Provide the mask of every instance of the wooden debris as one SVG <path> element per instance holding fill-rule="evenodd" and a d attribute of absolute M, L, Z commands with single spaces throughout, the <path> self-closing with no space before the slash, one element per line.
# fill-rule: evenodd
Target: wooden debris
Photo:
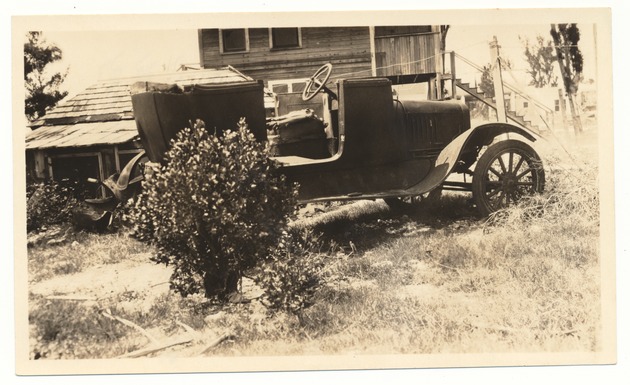
<path fill-rule="evenodd" d="M 117 358 L 135 358 L 149 355 L 171 347 L 190 343 L 201 338 L 201 334 L 188 325 L 176 320 L 175 322 L 186 331 L 186 335 L 175 340 L 171 339 L 166 341 L 159 341 L 144 329 L 138 325 L 128 320 L 112 315 L 110 311 L 106 309 L 101 312 L 106 317 L 115 320 L 135 329 L 147 337 L 151 342 L 144 348 L 118 356 Z M 227 333 L 222 335 L 203 348 L 203 350 L 197 355 L 204 355 L 223 342 L 227 340 L 236 337 L 231 333 Z"/>
<path fill-rule="evenodd" d="M 230 333 L 225 333 L 216 339 L 206 346 L 204 348 L 198 355 L 204 355 L 211 351 L 214 348 L 223 342 L 229 339 L 231 339 L 235 337 L 236 336 Z"/>
<path fill-rule="evenodd" d="M 150 343 L 157 344 L 158 340 L 144 329 L 138 325 L 128 320 L 112 315 L 109 310 L 105 310 L 101 313 L 106 317 L 115 320 L 116 320 L 126 325 L 135 329 L 144 335 L 149 339 Z"/>
<path fill-rule="evenodd" d="M 179 345 L 189 343 L 193 341 L 193 337 L 187 337 L 177 340 L 163 343 L 160 345 L 155 346 L 151 346 L 118 356 L 118 358 L 135 358 L 145 356 L 168 348 Z"/>
<path fill-rule="evenodd" d="M 213 341 L 209 344 L 205 346 L 203 350 L 198 354 L 200 355 L 204 355 L 211 351 L 214 348 L 223 342 L 227 340 L 231 339 L 235 337 L 236 336 L 230 333 L 227 333 L 222 335 Z"/>
<path fill-rule="evenodd" d="M 46 299 L 53 300 L 65 300 L 78 301 L 97 302 L 99 298 L 83 296 L 71 295 L 54 295 L 45 297 Z"/>
<path fill-rule="evenodd" d="M 187 333 L 195 339 L 199 339 L 200 337 L 200 333 L 195 330 L 191 327 L 179 321 L 175 321 L 178 325 L 185 329 Z"/>

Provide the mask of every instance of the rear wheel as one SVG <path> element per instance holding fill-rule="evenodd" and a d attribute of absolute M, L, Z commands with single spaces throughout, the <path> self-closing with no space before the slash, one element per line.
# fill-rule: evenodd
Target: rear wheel
<path fill-rule="evenodd" d="M 389 206 L 390 210 L 395 211 L 404 211 L 410 208 L 419 204 L 422 198 L 419 196 L 413 196 L 409 197 L 402 197 L 384 198 L 385 203 Z"/>
<path fill-rule="evenodd" d="M 481 156 L 478 160 L 474 172 L 472 184 L 473 198 L 478 210 L 482 216 L 486 216 L 498 210 L 515 204 L 524 196 L 542 192 L 544 188 L 545 176 L 540 158 L 533 148 L 523 142 L 516 140 L 505 140 L 490 146 Z"/>

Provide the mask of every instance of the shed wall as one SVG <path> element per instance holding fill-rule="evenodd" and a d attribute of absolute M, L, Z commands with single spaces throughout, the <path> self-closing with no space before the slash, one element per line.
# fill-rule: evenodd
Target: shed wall
<path fill-rule="evenodd" d="M 313 27 L 301 29 L 302 44 L 301 48 L 273 49 L 269 46 L 269 28 L 255 28 L 249 29 L 249 51 L 236 53 L 221 53 L 219 45 L 219 29 L 204 29 L 200 31 L 201 63 L 204 68 L 213 68 L 231 65 L 252 78 L 264 80 L 306 78 L 311 76 L 319 67 L 328 62 L 333 64 L 333 78 L 340 77 L 366 77 L 371 75 L 371 65 L 369 27 Z"/>

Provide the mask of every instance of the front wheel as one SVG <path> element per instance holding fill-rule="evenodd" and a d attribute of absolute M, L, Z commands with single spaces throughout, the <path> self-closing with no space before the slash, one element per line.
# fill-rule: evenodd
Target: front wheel
<path fill-rule="evenodd" d="M 540 158 L 533 148 L 524 142 L 516 140 L 505 140 L 490 146 L 479 158 L 473 174 L 472 189 L 473 198 L 478 210 L 482 216 L 486 216 L 498 210 L 514 205 L 524 196 L 542 192 L 545 184 L 545 175 Z"/>

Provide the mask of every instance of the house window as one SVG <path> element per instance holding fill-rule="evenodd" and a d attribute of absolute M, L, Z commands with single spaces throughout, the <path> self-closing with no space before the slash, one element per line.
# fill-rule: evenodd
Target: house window
<path fill-rule="evenodd" d="M 275 49 L 297 48 L 301 47 L 301 32 L 300 28 L 270 28 L 270 48 Z"/>
<path fill-rule="evenodd" d="M 223 29 L 219 31 L 220 48 L 222 53 L 243 52 L 247 52 L 249 49 L 249 35 L 247 29 Z"/>
<path fill-rule="evenodd" d="M 555 112 L 559 112 L 560 110 L 560 101 L 556 99 L 555 101 L 554 99 L 554 108 Z"/>
<path fill-rule="evenodd" d="M 529 102 L 525 101 L 523 103 L 523 108 L 528 108 L 528 103 Z"/>

